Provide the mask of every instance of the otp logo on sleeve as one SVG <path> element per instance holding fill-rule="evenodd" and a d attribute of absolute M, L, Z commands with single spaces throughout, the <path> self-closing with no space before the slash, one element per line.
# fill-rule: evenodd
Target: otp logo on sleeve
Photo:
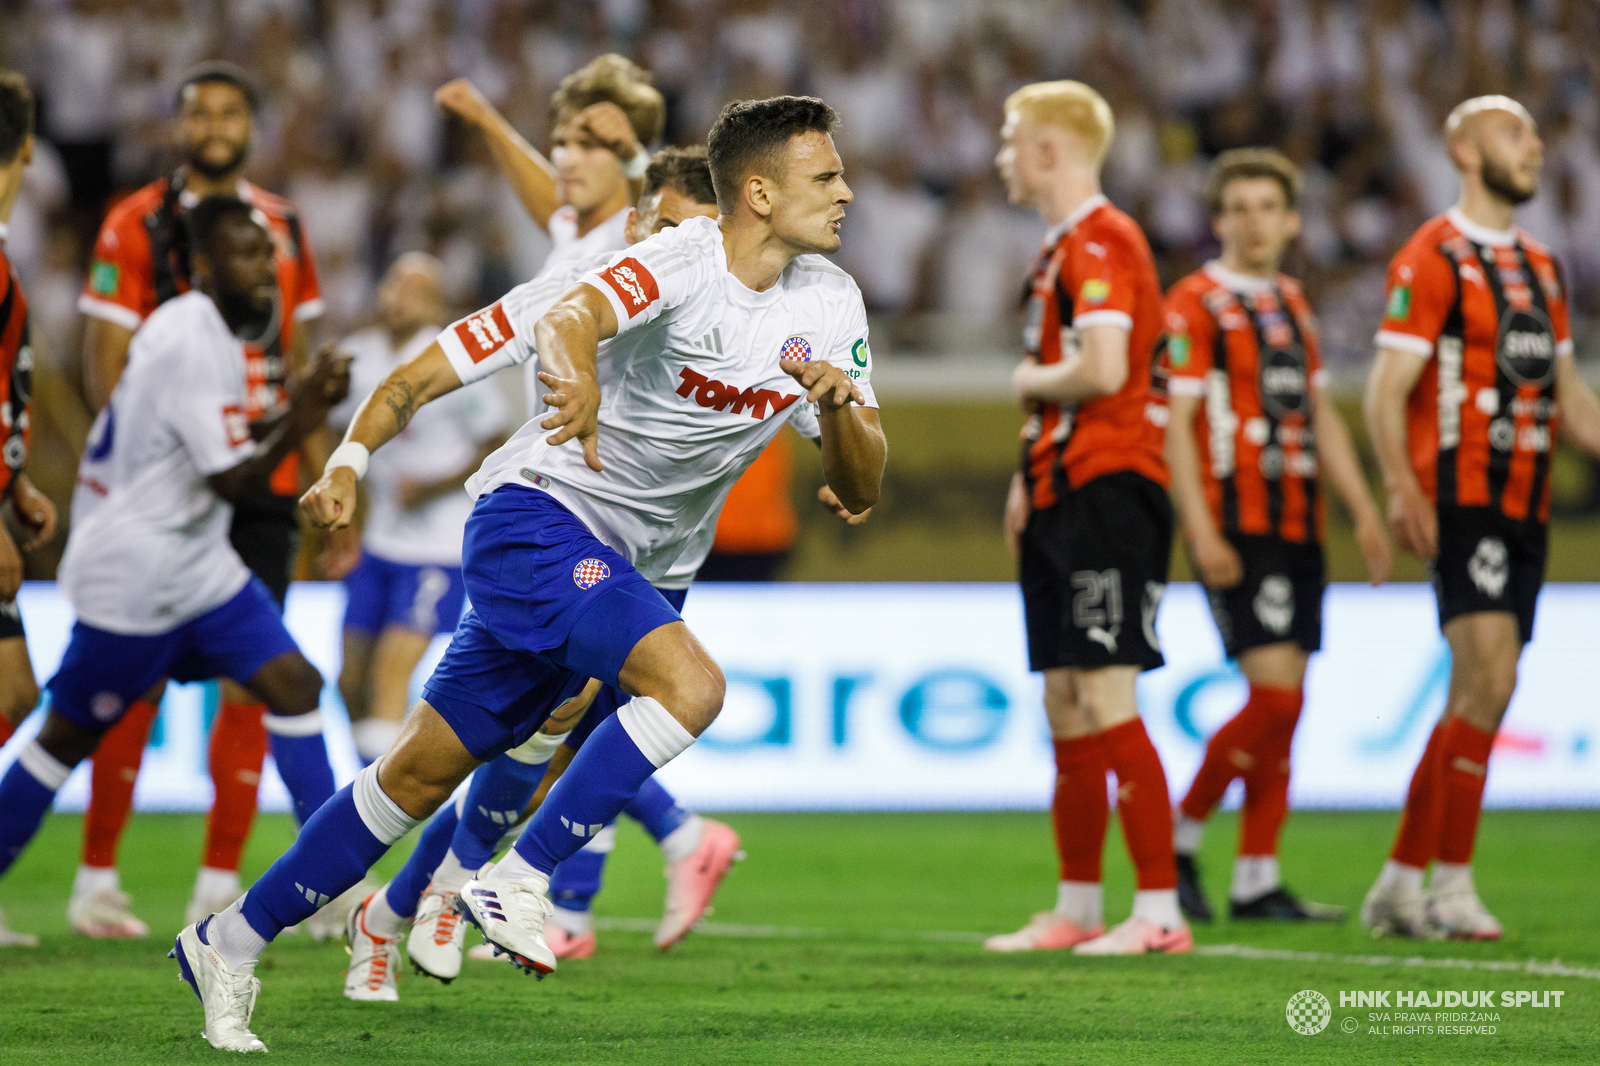
<path fill-rule="evenodd" d="M 635 258 L 629 257 L 601 271 L 600 275 L 617 294 L 627 308 L 630 319 L 660 297 L 656 281 L 648 270 Z"/>
<path fill-rule="evenodd" d="M 250 439 L 248 418 L 243 408 L 237 405 L 225 405 L 222 410 L 223 423 L 227 434 L 230 446 L 236 447 L 243 444 Z"/>
<path fill-rule="evenodd" d="M 454 328 L 460 343 L 474 363 L 480 362 L 497 351 L 516 335 L 500 303 L 496 303 L 457 323 Z"/>
<path fill-rule="evenodd" d="M 803 362 L 809 362 L 812 354 L 811 344 L 802 336 L 791 336 L 784 343 L 780 351 L 780 361 L 785 359 Z"/>
<path fill-rule="evenodd" d="M 578 563 L 573 570 L 573 580 L 578 587 L 587 590 L 610 576 L 609 565 L 602 560 L 595 558 L 589 558 Z"/>

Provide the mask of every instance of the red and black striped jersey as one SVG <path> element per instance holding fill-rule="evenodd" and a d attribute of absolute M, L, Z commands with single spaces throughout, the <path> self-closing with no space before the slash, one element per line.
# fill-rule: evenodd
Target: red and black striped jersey
<path fill-rule="evenodd" d="M 1491 506 L 1513 520 L 1548 521 L 1550 503 L 1550 462 L 1559 422 L 1555 394 L 1555 359 L 1572 353 L 1567 304 L 1559 264 L 1546 249 L 1519 229 L 1497 231 L 1475 224 L 1454 208 L 1423 225 L 1394 258 L 1389 266 L 1387 307 L 1376 341 L 1378 347 L 1411 352 L 1429 361 L 1407 400 L 1408 441 L 1412 466 L 1423 488 L 1438 505 Z"/>
<path fill-rule="evenodd" d="M 1042 365 L 1070 359 L 1077 351 L 1079 329 L 1105 324 L 1127 329 L 1129 370 L 1125 383 L 1116 394 L 1075 403 L 1041 403 L 1023 428 L 1023 470 L 1034 509 L 1054 506 L 1064 492 L 1105 474 L 1133 470 L 1165 487 L 1168 475 L 1164 457 L 1165 394 L 1155 386 L 1154 360 L 1161 329 L 1161 291 L 1154 261 L 1146 238 L 1134 220 L 1097 194 L 1048 235 L 1030 277 L 1025 299 L 1024 347 Z"/>
<path fill-rule="evenodd" d="M 32 359 L 27 304 L 17 272 L 5 253 L 5 228 L 0 226 L 0 330 L 0 500 L 10 494 L 15 477 L 25 468 L 30 436 L 30 415 Z"/>
<path fill-rule="evenodd" d="M 1167 392 L 1202 399 L 1195 421 L 1203 486 L 1215 520 L 1224 532 L 1274 536 L 1296 543 L 1320 543 L 1324 521 L 1323 504 L 1317 489 L 1318 459 L 1312 423 L 1313 402 L 1325 381 L 1312 314 L 1299 284 L 1289 277 L 1257 278 L 1238 274 L 1212 262 L 1177 282 L 1168 292 L 1165 307 Z"/>

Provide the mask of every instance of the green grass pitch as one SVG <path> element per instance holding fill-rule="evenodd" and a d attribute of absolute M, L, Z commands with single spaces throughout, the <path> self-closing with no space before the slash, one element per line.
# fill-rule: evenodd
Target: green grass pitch
<path fill-rule="evenodd" d="M 659 915 L 660 856 L 637 829 L 625 826 L 596 912 L 606 921 L 597 955 L 537 983 L 501 963 L 475 963 L 449 988 L 406 973 L 399 1004 L 356 1004 L 341 997 L 342 946 L 283 937 L 264 957 L 254 1027 L 279 1063 L 942 1063 L 1595 1062 L 1600 1054 L 1600 913 L 1594 879 L 1600 868 L 1600 812 L 1491 812 L 1485 815 L 1477 859 L 1479 889 L 1509 930 L 1499 944 L 1374 942 L 1356 926 L 1295 928 L 1220 923 L 1196 931 L 1202 952 L 1186 957 L 1083 960 L 1063 953 L 987 956 L 967 934 L 1010 930 L 1052 901 L 1054 873 L 1048 821 L 1044 814 L 731 815 L 750 854 L 723 885 L 712 925 L 661 957 L 638 927 Z M 13 927 L 42 935 L 39 950 L 0 949 L 0 1063 L 184 1063 L 223 1059 L 199 1038 L 201 1010 L 164 955 L 178 927 L 200 849 L 201 818 L 139 815 L 123 844 L 123 882 L 155 933 L 145 942 L 93 942 L 70 935 L 63 914 L 81 831 L 78 817 L 54 815 L 0 888 Z M 1312 898 L 1356 906 L 1381 861 L 1396 823 L 1393 813 L 1301 813 L 1287 827 L 1283 863 L 1287 883 Z M 1369 1031 L 1368 1011 L 1339 1007 L 1340 990 L 1563 990 L 1560 1009 L 1500 1008 L 1495 1035 L 1380 1035 Z M 1316 1036 L 1299 1036 L 1285 1021 L 1286 1002 L 1301 989 L 1320 990 L 1333 1004 L 1332 1025 Z M 1220 814 L 1209 831 L 1204 857 L 1213 900 L 1223 906 L 1235 820 Z M 291 840 L 292 822 L 263 817 L 247 854 L 246 875 L 255 876 Z M 1129 870 L 1114 829 L 1107 846 L 1107 901 L 1112 920 L 1125 916 L 1132 888 Z M 1221 944 L 1308 954 L 1254 957 L 1204 952 Z M 1559 976 L 1482 964 L 1562 960 Z M 407 847 L 403 843 L 380 867 L 390 873 Z"/>

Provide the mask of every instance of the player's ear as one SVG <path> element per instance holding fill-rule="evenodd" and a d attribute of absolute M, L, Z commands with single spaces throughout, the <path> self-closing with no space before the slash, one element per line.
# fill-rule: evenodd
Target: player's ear
<path fill-rule="evenodd" d="M 744 187 L 746 201 L 754 212 L 760 217 L 766 219 L 771 217 L 773 206 L 771 194 L 773 185 L 769 180 L 758 175 L 751 175 L 746 179 Z"/>
<path fill-rule="evenodd" d="M 1300 213 L 1297 209 L 1291 208 L 1286 212 L 1286 223 L 1288 234 L 1288 239 L 1291 241 L 1300 235 L 1302 227 L 1302 217 Z"/>
<path fill-rule="evenodd" d="M 650 234 L 643 229 L 638 211 L 634 208 L 630 208 L 625 224 L 625 239 L 631 244 L 638 243 Z"/>

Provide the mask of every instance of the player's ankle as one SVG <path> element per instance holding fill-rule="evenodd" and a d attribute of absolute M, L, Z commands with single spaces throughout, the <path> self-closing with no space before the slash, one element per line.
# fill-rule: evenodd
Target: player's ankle
<path fill-rule="evenodd" d="M 1420 867 L 1403 863 L 1391 858 L 1385 862 L 1380 873 L 1378 885 L 1382 888 L 1396 888 L 1421 892 L 1424 870 Z"/>
<path fill-rule="evenodd" d="M 75 874 L 72 892 L 73 896 L 83 896 L 105 891 L 120 891 L 120 880 L 117 868 L 113 866 L 80 865 Z"/>
<path fill-rule="evenodd" d="M 1084 930 L 1096 929 L 1103 926 L 1103 891 L 1101 883 L 1095 882 L 1061 880 L 1058 884 L 1058 895 L 1054 913 Z"/>
<path fill-rule="evenodd" d="M 196 899 L 214 899 L 227 895 L 238 895 L 241 886 L 237 869 L 227 869 L 203 866 L 198 871 L 193 894 Z"/>
<path fill-rule="evenodd" d="M 1256 900 L 1281 886 L 1278 858 L 1273 855 L 1241 855 L 1236 857 L 1230 891 L 1230 901 L 1240 903 Z"/>
<path fill-rule="evenodd" d="M 1175 929 L 1184 925 L 1179 909 L 1176 889 L 1136 890 L 1132 913 L 1133 917 L 1143 918 L 1167 930 Z"/>
<path fill-rule="evenodd" d="M 240 899 L 212 918 L 206 928 L 206 939 L 219 953 L 230 970 L 237 972 L 243 967 L 253 965 L 265 949 L 268 941 L 251 926 L 243 914 L 244 897 Z"/>
<path fill-rule="evenodd" d="M 556 905 L 548 921 L 573 937 L 580 937 L 591 931 L 593 923 L 590 910 L 575 910 Z"/>
<path fill-rule="evenodd" d="M 523 883 L 543 894 L 549 894 L 549 875 L 539 870 L 530 863 L 513 847 L 491 870 L 489 876 L 499 880 L 506 880 Z"/>
<path fill-rule="evenodd" d="M 699 814 L 690 814 L 685 821 L 660 841 L 659 845 L 665 858 L 670 862 L 679 862 L 692 857 L 698 849 L 704 835 L 705 821 Z"/>
<path fill-rule="evenodd" d="M 1191 817 L 1180 808 L 1174 810 L 1173 818 L 1174 834 L 1174 849 L 1177 854 L 1192 856 L 1200 850 L 1204 827 L 1204 819 Z"/>

